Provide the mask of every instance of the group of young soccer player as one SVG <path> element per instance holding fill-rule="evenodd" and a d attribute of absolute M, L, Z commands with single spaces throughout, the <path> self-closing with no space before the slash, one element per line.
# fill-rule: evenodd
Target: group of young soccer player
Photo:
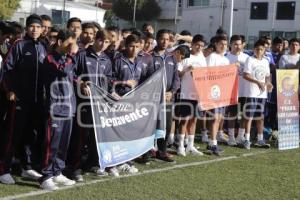
<path fill-rule="evenodd" d="M 178 156 L 194 155 L 199 157 L 205 153 L 220 155 L 224 152 L 217 143 L 251 149 L 250 132 L 258 136 L 254 146 L 270 148 L 263 133 L 266 126 L 276 131 L 276 69 L 299 69 L 299 39 L 293 38 L 287 44 L 285 39 L 278 37 L 272 39 L 264 36 L 255 43 L 253 50 L 246 50 L 245 36 L 235 34 L 229 38 L 224 30 L 220 28 L 208 44 L 201 34 L 193 35 L 188 31 L 183 31 L 179 34 L 167 29 L 158 29 L 155 35 L 153 27 L 146 23 L 141 30 L 134 28 L 120 30 L 116 27 L 103 28 L 95 22 L 83 22 L 78 18 L 70 18 L 65 29 L 53 28 L 50 16 L 33 14 L 27 17 L 25 29 L 16 22 L 0 21 L 0 166 L 0 182 L 4 184 L 15 184 L 15 180 L 11 175 L 12 169 L 15 165 L 19 167 L 21 176 L 38 181 L 42 189 L 55 190 L 62 186 L 68 186 L 83 181 L 83 172 L 92 172 L 100 176 L 110 175 L 119 176 L 119 172 L 133 174 L 139 172 L 132 161 L 104 170 L 100 169 L 95 137 L 93 128 L 87 128 L 80 123 L 78 118 L 85 124 L 93 124 L 91 106 L 80 107 L 80 103 L 88 103 L 91 94 L 89 88 L 90 82 L 104 89 L 117 100 L 146 80 L 158 69 L 164 68 L 166 77 L 165 100 L 171 110 L 168 116 L 169 127 L 165 138 L 155 141 L 155 148 L 141 156 L 140 161 L 146 164 L 151 157 L 166 162 L 175 163 L 167 149 L 175 147 Z M 203 67 L 226 67 L 231 64 L 236 64 L 238 68 L 239 83 L 238 88 L 238 98 L 239 104 L 226 107 L 217 107 L 211 110 L 201 110 L 193 80 L 191 70 Z M 206 150 L 202 151 L 194 144 L 196 131 L 201 131 L 201 141 L 208 144 Z M 255 120 L 256 130 L 252 125 Z"/>

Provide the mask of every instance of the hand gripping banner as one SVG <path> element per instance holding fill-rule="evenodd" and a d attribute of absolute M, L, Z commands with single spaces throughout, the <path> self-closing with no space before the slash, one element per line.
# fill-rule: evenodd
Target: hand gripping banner
<path fill-rule="evenodd" d="M 129 93 L 123 96 L 120 100 L 116 100 L 104 90 L 92 84 L 90 85 L 91 93 L 91 104 L 94 128 L 101 170 L 102 169 L 120 164 L 138 157 L 150 150 L 154 145 L 154 139 L 159 138 L 165 138 L 165 132 L 164 95 L 164 72 L 163 68 L 154 73 L 150 78 Z"/>

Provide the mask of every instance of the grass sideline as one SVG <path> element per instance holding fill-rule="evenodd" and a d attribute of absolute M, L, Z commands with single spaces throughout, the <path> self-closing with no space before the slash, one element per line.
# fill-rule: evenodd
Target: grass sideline
<path fill-rule="evenodd" d="M 300 199 L 300 150 L 279 151 L 275 149 L 266 150 L 253 148 L 249 151 L 243 149 L 227 147 L 224 146 L 225 154 L 221 158 L 231 157 L 235 158 L 217 162 L 203 163 L 205 164 L 172 169 L 173 164 L 162 163 L 153 161 L 150 166 L 136 165 L 142 173 L 151 170 L 158 170 L 153 173 L 148 173 L 116 179 L 110 177 L 102 178 L 104 182 L 96 182 L 99 178 L 89 175 L 85 176 L 86 182 L 91 184 L 59 191 L 43 194 L 37 196 L 22 198 L 23 199 L 110 199 L 201 199 Z M 12 186 L 0 184 L 0 199 L 9 196 L 32 192 L 41 191 L 38 187 L 37 183 L 29 181 L 16 177 L 17 184 Z M 205 161 L 212 161 L 221 157 L 204 155 L 200 157 L 191 156 L 183 157 L 173 157 L 177 162 L 175 166 L 179 165 Z M 201 149 L 204 149 L 205 145 L 201 144 Z M 169 169 L 164 171 L 159 172 L 160 169 Z"/>

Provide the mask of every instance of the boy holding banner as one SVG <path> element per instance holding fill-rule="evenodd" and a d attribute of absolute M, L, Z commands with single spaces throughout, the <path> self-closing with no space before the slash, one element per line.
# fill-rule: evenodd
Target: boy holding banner
<path fill-rule="evenodd" d="M 223 116 L 224 118 L 225 111 L 225 107 L 219 107 L 216 104 L 216 108 L 208 111 L 210 117 L 213 117 L 212 121 L 210 125 L 210 131 L 211 137 L 209 143 L 207 147 L 208 153 L 218 155 L 219 155 L 224 152 L 223 151 L 217 144 L 217 138 L 218 130 L 222 129 L 224 127 L 221 127 Z M 220 66 L 225 66 L 230 64 L 230 62 L 226 56 L 225 58 L 225 53 L 227 49 L 227 39 L 224 35 L 219 35 L 214 38 L 215 44 L 215 52 L 211 53 L 206 59 L 207 63 L 207 66 L 211 67 Z M 223 138 L 224 138 L 223 133 L 224 132 L 219 132 L 220 136 L 218 137 Z"/>
<path fill-rule="evenodd" d="M 192 41 L 192 49 L 190 57 L 185 59 L 178 64 L 179 75 L 181 78 L 181 86 L 179 112 L 180 119 L 179 128 L 180 135 L 179 136 L 179 146 L 177 150 L 177 155 L 186 156 L 186 153 L 190 153 L 193 155 L 203 155 L 203 153 L 197 150 L 194 146 L 194 140 L 197 118 L 199 111 L 197 99 L 197 95 L 195 87 L 193 83 L 193 79 L 190 71 L 199 67 L 206 67 L 206 60 L 202 52 L 205 45 L 204 37 L 201 35 L 195 35 Z M 184 148 L 184 139 L 186 135 L 188 140 L 187 149 Z"/>
<path fill-rule="evenodd" d="M 144 80 L 146 79 L 147 71 L 148 68 L 152 68 L 153 67 L 148 65 L 150 65 L 148 60 L 146 56 L 139 56 L 140 49 L 140 39 L 137 35 L 131 34 L 125 40 L 125 51 L 117 57 L 114 64 L 115 74 L 115 81 L 112 89 L 112 93 L 114 97 L 118 99 L 129 92 Z M 130 162 L 129 162 L 117 167 L 122 171 L 126 173 L 133 174 L 137 173 L 138 169 Z M 111 174 L 115 174 L 118 175 L 118 169 L 114 167 L 110 169 Z"/>
<path fill-rule="evenodd" d="M 244 87 L 245 100 L 245 104 L 243 107 L 243 118 L 245 121 L 245 140 L 243 144 L 244 148 L 249 149 L 251 145 L 250 140 L 250 135 L 252 120 L 255 119 L 258 133 L 257 136 L 257 142 L 255 146 L 266 148 L 270 148 L 270 145 L 266 143 L 263 137 L 264 119 L 263 115 L 264 115 L 265 102 L 267 98 L 267 90 L 268 92 L 272 91 L 273 86 L 270 81 L 270 73 L 269 62 L 264 56 L 266 49 L 264 41 L 260 40 L 255 43 L 254 48 L 254 55 L 248 58 L 246 62 L 243 76 L 246 81 Z"/>
<path fill-rule="evenodd" d="M 104 52 L 110 44 L 110 38 L 107 31 L 101 30 L 96 33 L 95 41 L 93 45 L 79 52 L 77 57 L 78 65 L 77 73 L 81 82 L 81 89 L 83 96 L 79 94 L 78 103 L 84 104 L 89 102 L 90 91 L 88 87 L 88 81 L 103 89 L 108 91 L 111 86 L 112 72 L 112 65 L 109 57 Z M 70 167 L 74 170 L 73 177 L 77 182 L 83 181 L 82 170 L 85 169 L 91 170 L 99 176 L 106 174 L 99 169 L 99 161 L 95 138 L 93 126 L 92 115 L 90 106 L 85 106 L 78 110 L 78 116 L 80 116 L 77 121 L 74 128 L 71 139 L 70 151 L 68 158 Z M 88 156 L 85 167 L 81 161 L 81 160 L 85 145 L 88 145 Z"/>

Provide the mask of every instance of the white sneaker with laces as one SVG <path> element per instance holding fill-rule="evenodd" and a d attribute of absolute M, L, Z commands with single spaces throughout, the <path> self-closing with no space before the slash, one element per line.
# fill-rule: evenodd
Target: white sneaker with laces
<path fill-rule="evenodd" d="M 40 184 L 40 187 L 45 190 L 49 190 L 51 191 L 59 189 L 55 184 L 53 180 L 53 178 L 50 178 L 44 181 Z"/>
<path fill-rule="evenodd" d="M 138 173 L 138 169 L 133 166 L 130 166 L 130 165 L 126 163 L 121 165 L 117 168 L 124 173 L 130 174 L 134 174 Z"/>
<path fill-rule="evenodd" d="M 43 176 L 34 170 L 26 170 L 22 169 L 21 177 L 30 179 L 35 180 L 37 180 Z"/>
<path fill-rule="evenodd" d="M 76 184 L 76 181 L 68 179 L 68 178 L 61 174 L 57 176 L 56 175 L 53 179 L 53 182 L 56 183 L 61 184 L 65 186 L 70 186 Z"/>
<path fill-rule="evenodd" d="M 186 150 L 186 154 L 190 154 L 200 156 L 205 155 L 200 151 L 199 151 L 194 147 L 187 147 Z"/>
<path fill-rule="evenodd" d="M 117 168 L 115 167 L 111 167 L 113 168 L 109 169 L 109 173 L 111 176 L 118 177 L 119 176 L 119 172 Z"/>
<path fill-rule="evenodd" d="M 6 173 L 8 174 L 1 175 L 0 178 L 0 182 L 4 184 L 15 184 L 15 182 L 11 175 L 12 174 Z"/>
<path fill-rule="evenodd" d="M 238 137 L 237 136 L 236 141 L 237 145 L 243 145 L 245 140 L 244 138 Z"/>
<path fill-rule="evenodd" d="M 185 158 L 186 155 L 185 148 L 179 147 L 177 150 L 177 155 L 180 156 L 184 156 Z"/>
<path fill-rule="evenodd" d="M 229 137 L 228 143 L 227 141 L 228 146 L 237 146 L 237 143 L 234 137 Z"/>
<path fill-rule="evenodd" d="M 135 174 L 139 172 L 138 168 L 136 168 L 133 164 L 131 167 L 130 165 L 130 170 L 132 174 Z"/>

